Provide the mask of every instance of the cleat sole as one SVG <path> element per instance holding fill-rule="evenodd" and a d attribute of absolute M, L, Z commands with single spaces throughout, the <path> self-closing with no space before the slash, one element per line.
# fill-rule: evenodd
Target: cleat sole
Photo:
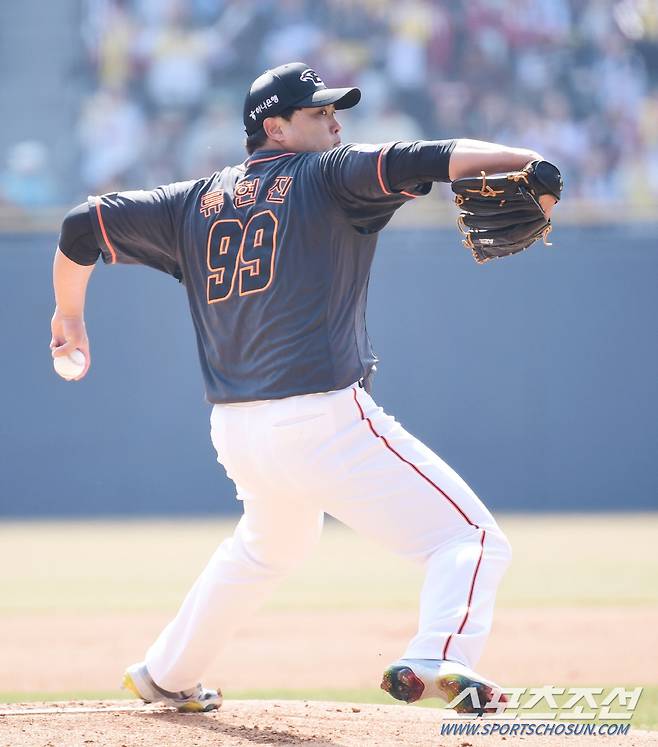
<path fill-rule="evenodd" d="M 425 688 L 424 684 L 409 667 L 390 667 L 384 674 L 380 688 L 385 691 L 394 698 L 409 703 L 413 703 L 420 699 Z"/>
<path fill-rule="evenodd" d="M 436 684 L 444 700 L 449 703 L 466 689 L 473 688 L 477 694 L 477 699 L 480 704 L 486 704 L 494 699 L 495 692 L 494 687 L 484 682 L 468 678 L 462 675 L 451 674 L 437 677 Z M 477 707 L 469 696 L 452 708 L 458 713 L 467 713 L 476 714 L 481 716 L 485 713 L 495 713 L 499 711 L 496 707 L 486 708 L 482 705 Z M 504 695 L 500 695 L 498 701 L 503 704 L 509 699 Z"/>

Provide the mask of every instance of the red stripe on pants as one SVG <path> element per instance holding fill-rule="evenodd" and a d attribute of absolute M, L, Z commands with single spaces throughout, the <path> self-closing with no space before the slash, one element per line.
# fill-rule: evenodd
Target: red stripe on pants
<path fill-rule="evenodd" d="M 358 400 L 357 395 L 356 388 L 353 388 L 353 395 L 355 403 L 359 411 L 361 420 L 367 422 L 372 434 L 383 442 L 387 449 L 391 451 L 396 457 L 409 466 L 421 477 L 442 495 L 454 507 L 470 526 L 479 529 L 481 528 L 471 520 L 450 496 L 426 475 L 415 465 L 404 457 L 392 447 L 386 438 L 378 433 L 374 427 L 370 418 L 366 417 L 362 407 Z M 482 533 L 480 543 L 480 551 L 477 563 L 473 574 L 468 597 L 465 615 L 457 631 L 457 635 L 462 632 L 468 619 L 476 580 L 482 560 L 486 530 L 482 529 Z M 450 634 L 445 643 L 441 659 L 445 659 L 447 655 L 448 650 L 453 634 Z"/>
<path fill-rule="evenodd" d="M 367 422 L 374 436 L 382 440 L 386 447 L 402 461 L 409 466 L 421 477 L 440 493 L 446 499 L 450 502 L 452 506 L 456 509 L 469 525 L 479 529 L 479 526 L 471 520 L 450 496 L 435 483 L 415 465 L 404 457 L 392 447 L 385 437 L 377 433 L 370 419 L 366 417 L 356 395 L 356 390 L 354 387 L 353 392 L 354 400 L 358 408 L 361 419 Z"/>
<path fill-rule="evenodd" d="M 456 633 L 460 634 L 464 628 L 468 619 L 476 580 L 483 556 L 484 543 L 486 534 L 486 530 L 482 529 L 482 533 L 480 545 L 480 551 L 478 559 L 472 579 L 468 598 L 466 611 L 463 619 Z M 454 634 L 451 634 L 446 641 L 441 658 L 446 660 L 449 645 Z"/>

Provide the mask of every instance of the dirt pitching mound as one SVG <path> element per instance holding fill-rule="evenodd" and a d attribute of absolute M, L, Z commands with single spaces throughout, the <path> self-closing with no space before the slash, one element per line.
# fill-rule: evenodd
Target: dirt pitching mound
<path fill-rule="evenodd" d="M 0 707 L 0 747 L 127 747 L 210 746 L 243 747 L 257 745 L 301 745 L 355 747 L 391 745 L 482 747 L 509 744 L 510 737 L 474 736 L 441 736 L 441 722 L 434 710 L 409 707 L 301 701 L 235 701 L 226 701 L 221 710 L 207 714 L 186 715 L 132 701 L 121 701 L 13 704 Z M 658 734 L 632 730 L 628 736 L 601 738 L 604 743 L 634 747 L 658 744 Z M 592 744 L 592 737 L 552 737 L 542 742 L 550 746 Z M 542 743 L 540 738 L 527 737 L 526 740 Z"/>

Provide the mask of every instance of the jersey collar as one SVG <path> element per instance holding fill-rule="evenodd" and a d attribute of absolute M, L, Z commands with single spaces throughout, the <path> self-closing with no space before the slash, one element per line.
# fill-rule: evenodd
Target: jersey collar
<path fill-rule="evenodd" d="M 281 158 L 285 158 L 295 155 L 297 154 L 293 152 L 282 152 L 278 150 L 256 150 L 244 164 L 247 169 L 256 164 L 273 161 Z"/>

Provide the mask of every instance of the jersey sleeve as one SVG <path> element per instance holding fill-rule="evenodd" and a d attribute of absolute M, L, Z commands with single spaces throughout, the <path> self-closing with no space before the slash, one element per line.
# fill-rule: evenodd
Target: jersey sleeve
<path fill-rule="evenodd" d="M 142 264 L 167 273 L 181 281 L 182 275 L 179 253 L 178 228 L 182 214 L 183 203 L 195 182 L 180 182 L 148 190 L 118 192 L 89 197 L 88 202 L 93 229 L 105 263 Z"/>
<path fill-rule="evenodd" d="M 400 206 L 417 197 L 427 194 L 431 190 L 432 182 L 421 182 L 410 186 L 403 190 L 394 190 L 389 181 L 387 163 L 388 154 L 395 143 L 381 145 L 354 144 L 338 147 L 320 154 L 320 171 L 332 197 L 347 215 L 353 225 L 371 230 L 380 230 L 389 221 L 393 214 Z"/>
<path fill-rule="evenodd" d="M 58 244 L 58 249 L 74 263 L 84 266 L 90 266 L 96 263 L 100 254 L 100 249 L 94 233 L 88 204 L 85 202 L 72 209 L 65 217 L 62 223 Z"/>

